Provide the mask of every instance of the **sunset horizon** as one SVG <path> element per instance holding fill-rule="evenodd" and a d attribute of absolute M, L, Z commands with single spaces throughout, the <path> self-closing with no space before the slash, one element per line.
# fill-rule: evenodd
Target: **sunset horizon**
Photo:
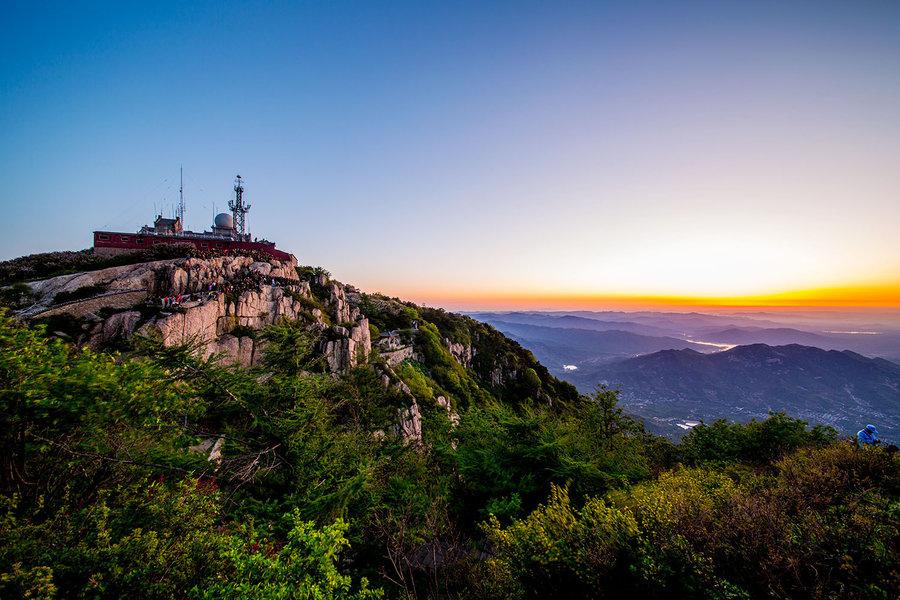
<path fill-rule="evenodd" d="M 421 304 L 435 305 L 454 310 L 512 310 L 516 309 L 543 310 L 660 310 L 665 311 L 691 309 L 803 310 L 829 310 L 900 312 L 900 283 L 888 285 L 833 286 L 741 296 L 695 296 L 647 295 L 604 293 L 554 293 L 538 291 L 512 293 L 495 290 L 482 290 L 456 293 L 452 290 L 431 291 L 411 289 L 396 290 L 375 288 L 369 290 L 407 298 Z"/>

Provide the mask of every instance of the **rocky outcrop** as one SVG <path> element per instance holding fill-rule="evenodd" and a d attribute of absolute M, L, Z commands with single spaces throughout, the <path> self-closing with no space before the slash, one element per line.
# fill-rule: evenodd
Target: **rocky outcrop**
<path fill-rule="evenodd" d="M 85 287 L 102 288 L 107 292 L 142 291 L 152 294 L 161 288 L 160 276 L 173 265 L 186 259 L 173 259 L 113 267 L 96 271 L 63 275 L 44 280 L 32 282 L 28 285 L 36 299 L 34 304 L 18 314 L 23 318 L 29 318 L 50 308 L 59 292 L 71 292 Z"/>
<path fill-rule="evenodd" d="M 335 323 L 340 324 L 345 324 L 351 322 L 351 313 L 350 306 L 346 298 L 344 288 L 336 282 L 332 282 L 328 288 L 329 292 L 328 303 L 331 309 L 331 316 Z"/>
<path fill-rule="evenodd" d="M 408 408 L 399 410 L 399 421 L 398 425 L 399 433 L 407 444 L 422 444 L 422 416 L 417 402 L 414 398 L 411 404 Z"/>
<path fill-rule="evenodd" d="M 189 451 L 193 453 L 206 456 L 207 460 L 215 464 L 217 468 L 221 465 L 223 457 L 224 437 L 215 438 L 209 437 L 203 439 L 200 443 L 189 447 Z"/>
<path fill-rule="evenodd" d="M 444 343 L 455 360 L 464 367 L 470 367 L 474 356 L 474 350 L 472 346 L 453 342 L 449 339 L 445 337 Z"/>
<path fill-rule="evenodd" d="M 95 347 L 107 344 L 116 339 L 130 339 L 132 336 L 140 320 L 141 316 L 140 312 L 136 311 L 124 311 L 113 315 L 105 320 L 95 327 L 95 332 L 91 337 L 91 345 Z"/>
<path fill-rule="evenodd" d="M 164 346 L 170 346 L 189 343 L 205 346 L 216 340 L 219 335 L 224 332 L 224 325 L 223 318 L 227 316 L 226 300 L 220 295 L 207 301 L 194 301 L 186 303 L 182 306 L 180 311 L 171 313 L 165 312 L 153 318 L 141 327 L 140 332 L 145 335 L 158 335 Z"/>
<path fill-rule="evenodd" d="M 332 328 L 322 348 L 332 372 L 340 372 L 365 362 L 372 351 L 368 320 L 347 302 L 344 286 L 326 279 L 316 282 L 326 293 L 327 316 L 314 305 L 310 282 L 298 280 L 295 260 L 256 261 L 248 256 L 224 256 L 210 259 L 186 258 L 142 263 L 58 277 L 29 284 L 38 302 L 20 315 L 26 318 L 38 314 L 49 314 L 47 308 L 88 319 L 84 342 L 100 348 L 117 339 L 127 339 L 136 333 L 157 337 L 164 346 L 192 344 L 205 356 L 221 354 L 224 362 L 249 367 L 259 364 L 264 352 L 264 344 L 247 335 L 232 335 L 237 327 L 258 330 L 282 320 L 304 319 L 324 330 L 327 319 L 344 326 Z M 61 292 L 70 292 L 87 286 L 103 290 L 106 295 L 54 307 L 54 298 Z M 120 298 L 123 291 L 135 294 L 128 306 L 115 306 L 106 296 Z M 178 306 L 163 305 L 162 299 L 180 297 Z M 119 309 L 104 319 L 97 317 L 101 310 Z M 139 310 L 128 310 L 136 302 L 143 302 Z"/>
<path fill-rule="evenodd" d="M 460 417 L 452 407 L 449 398 L 442 396 L 438 396 L 436 399 L 437 404 L 446 410 L 449 419 L 454 427 L 458 425 L 460 421 Z"/>
<path fill-rule="evenodd" d="M 340 372 L 367 362 L 372 346 L 368 319 L 364 317 L 358 320 L 349 330 L 345 327 L 339 326 L 332 326 L 329 331 L 329 338 L 323 344 L 323 351 L 330 370 L 334 372 Z"/>
<path fill-rule="evenodd" d="M 158 278 L 166 283 L 162 293 L 169 296 L 181 294 L 193 299 L 185 301 L 173 312 L 161 312 L 143 325 L 138 332 L 145 335 L 157 335 L 164 345 L 196 344 L 206 357 L 215 354 L 222 354 L 223 362 L 248 367 L 258 365 L 263 353 L 263 345 L 249 336 L 237 337 L 229 333 L 239 326 L 257 330 L 284 319 L 295 320 L 305 311 L 302 299 L 311 297 L 309 283 L 298 281 L 294 261 L 254 262 L 250 257 L 234 256 L 206 260 L 191 258 L 167 265 Z"/>
<path fill-rule="evenodd" d="M 217 354 L 227 363 L 251 367 L 261 362 L 265 344 L 248 335 L 232 334 L 240 328 L 259 330 L 283 320 L 304 320 L 323 334 L 320 346 L 330 370 L 336 374 L 366 362 L 372 350 L 369 322 L 356 306 L 351 306 L 346 293 L 356 293 L 354 288 L 340 284 L 321 274 L 312 282 L 298 279 L 295 260 L 256 261 L 248 256 L 224 256 L 210 259 L 186 258 L 127 265 L 93 272 L 62 276 L 29 284 L 38 301 L 20 315 L 26 318 L 39 314 L 49 314 L 48 307 L 87 320 L 81 342 L 100 348 L 119 338 L 127 339 L 136 333 L 156 337 L 166 346 L 192 344 L 206 357 Z M 103 295 L 61 306 L 54 305 L 54 298 L 61 292 L 70 292 L 86 286 L 104 290 Z M 162 302 L 164 298 L 179 298 L 177 306 Z M 314 298 L 311 283 L 318 290 L 319 299 Z M 117 305 L 107 298 L 125 298 Z M 139 310 L 128 310 L 140 302 Z M 107 314 L 114 313 L 104 319 L 97 314 Z"/>
<path fill-rule="evenodd" d="M 221 354 L 224 364 L 234 364 L 246 368 L 250 368 L 260 363 L 265 352 L 265 342 L 256 340 L 249 336 L 237 337 L 227 333 L 205 347 L 206 355 Z"/>

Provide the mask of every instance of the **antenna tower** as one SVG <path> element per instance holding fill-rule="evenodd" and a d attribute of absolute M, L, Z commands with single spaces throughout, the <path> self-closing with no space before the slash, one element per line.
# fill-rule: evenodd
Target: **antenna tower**
<path fill-rule="evenodd" d="M 185 206 L 183 194 L 183 167 L 180 167 L 180 178 L 179 195 L 179 199 L 176 216 L 180 219 L 182 228 L 184 227 L 185 211 Z"/>
<path fill-rule="evenodd" d="M 234 187 L 235 195 L 235 199 L 229 202 L 229 207 L 233 215 L 234 225 L 236 230 L 241 236 L 245 235 L 245 219 L 246 213 L 250 211 L 251 205 L 243 203 L 243 194 L 244 190 L 241 176 L 237 175 Z"/>

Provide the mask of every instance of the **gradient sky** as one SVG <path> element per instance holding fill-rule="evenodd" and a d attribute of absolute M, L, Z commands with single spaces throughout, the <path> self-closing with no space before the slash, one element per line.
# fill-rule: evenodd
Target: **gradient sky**
<path fill-rule="evenodd" d="M 200 230 L 227 204 L 236 172 L 246 179 L 250 231 L 362 288 L 455 308 L 597 306 L 688 301 L 724 303 L 849 304 L 900 305 L 900 2 L 423 2 L 228 2 L 4 3 L 0 49 L 0 164 L 4 165 L 0 259 L 46 250 L 88 248 L 94 228 L 134 230 L 153 218 L 154 207 L 175 202 L 179 164 L 184 166 L 189 228 Z"/>

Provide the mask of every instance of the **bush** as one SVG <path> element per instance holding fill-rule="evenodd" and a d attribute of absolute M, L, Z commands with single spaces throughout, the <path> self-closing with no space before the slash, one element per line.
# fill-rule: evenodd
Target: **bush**
<path fill-rule="evenodd" d="M 766 464 L 792 450 L 803 447 L 819 447 L 832 443 L 838 439 L 837 431 L 830 427 L 820 426 L 809 428 L 806 421 L 790 417 L 783 413 L 771 413 L 768 418 L 762 421 L 753 420 L 745 424 L 734 423 L 719 419 L 711 425 L 701 424 L 693 428 L 682 441 L 681 449 L 684 462 L 692 465 L 744 461 L 756 464 Z"/>
<path fill-rule="evenodd" d="M 896 567 L 900 549 L 900 515 L 897 510 L 900 458 L 876 449 L 858 450 L 850 444 L 834 443 L 792 451 L 772 465 L 773 475 L 743 468 L 727 474 L 705 468 L 684 468 L 662 474 L 658 479 L 608 493 L 604 500 L 588 498 L 581 510 L 573 506 L 566 491 L 554 486 L 548 503 L 504 529 L 494 517 L 484 526 L 492 554 L 480 589 L 481 597 L 557 597 L 588 598 L 608 596 L 718 598 L 776 597 L 781 598 L 896 598 L 900 588 Z"/>
<path fill-rule="evenodd" d="M 484 597 L 519 599 L 530 598 L 595 598 L 620 594 L 627 580 L 627 570 L 629 546 L 637 536 L 637 523 L 630 514 L 608 506 L 602 499 L 589 499 L 581 509 L 573 508 L 566 489 L 553 486 L 547 505 L 540 506 L 524 519 L 516 521 L 504 529 L 494 516 L 482 527 L 492 552 L 477 583 L 480 594 Z"/>
<path fill-rule="evenodd" d="M 32 303 L 37 298 L 29 286 L 21 282 L 18 282 L 6 287 L 0 287 L 0 305 L 4 305 L 15 310 L 23 308 Z"/>
<path fill-rule="evenodd" d="M 302 520 L 296 511 L 291 516 L 292 524 L 287 543 L 279 548 L 267 540 L 250 533 L 248 540 L 235 535 L 228 539 L 224 556 L 227 567 L 213 583 L 193 588 L 191 596 L 204 599 L 235 598 L 279 599 L 286 598 L 325 600 L 337 599 L 360 600 L 382 598 L 382 590 L 371 589 L 366 578 L 360 580 L 358 587 L 354 585 L 351 577 L 340 573 L 336 565 L 339 552 L 350 544 L 344 536 L 349 526 L 341 520 L 318 530 L 312 522 Z"/>
<path fill-rule="evenodd" d="M 416 398 L 422 400 L 434 398 L 434 389 L 428 377 L 419 368 L 408 361 L 404 361 L 396 369 L 397 374 L 410 389 L 410 391 Z"/>

